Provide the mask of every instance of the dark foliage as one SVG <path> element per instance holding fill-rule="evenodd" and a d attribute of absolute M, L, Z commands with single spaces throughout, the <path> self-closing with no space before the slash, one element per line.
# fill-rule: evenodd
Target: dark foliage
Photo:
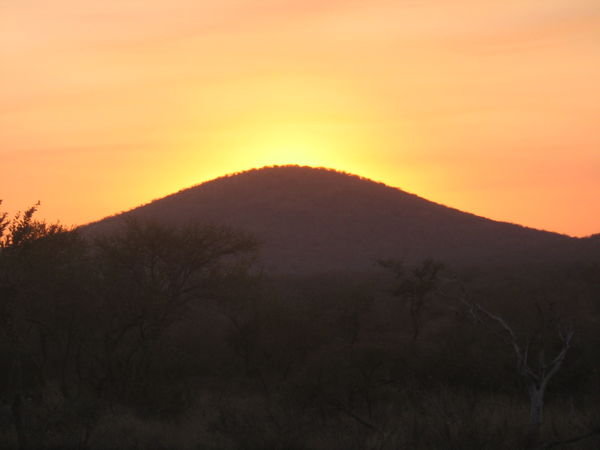
<path fill-rule="evenodd" d="M 204 226 L 169 227 L 146 221 L 131 221 L 115 232 L 95 240 L 84 238 L 76 231 L 38 221 L 33 208 L 14 218 L 0 216 L 0 447 L 26 449 L 147 449 L 478 449 L 558 448 L 573 443 L 580 449 L 597 449 L 600 413 L 599 264 L 589 262 L 491 266 L 454 270 L 430 259 L 417 264 L 386 261 L 378 272 L 277 276 L 262 273 L 255 263 L 259 245 L 251 236 L 222 227 Z M 510 322 L 516 341 L 549 358 L 561 347 L 557 331 L 567 324 L 574 333 L 568 355 L 548 386 L 541 436 L 532 441 L 529 427 L 529 404 L 523 379 L 515 369 L 515 357 L 504 332 L 496 323 L 474 320 L 467 305 L 478 305 Z"/>

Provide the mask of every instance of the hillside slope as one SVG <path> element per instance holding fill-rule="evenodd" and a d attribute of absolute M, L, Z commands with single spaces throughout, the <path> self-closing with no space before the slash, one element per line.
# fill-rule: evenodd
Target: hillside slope
<path fill-rule="evenodd" d="M 515 259 L 526 261 L 542 260 L 560 252 L 577 240 L 566 236 L 490 220 L 440 205 L 391 187 L 355 176 L 330 170 L 293 166 L 281 166 L 253 170 L 213 180 L 179 192 L 135 209 L 86 226 L 84 232 L 93 234 L 107 232 L 122 223 L 124 217 L 148 219 L 170 224 L 184 224 L 192 221 L 227 225 L 254 233 L 263 243 L 262 260 L 267 270 L 280 273 L 299 273 L 350 270 L 369 270 L 377 259 L 394 257 L 412 261 L 427 257 L 433 257 L 456 263 L 502 262 Z"/>

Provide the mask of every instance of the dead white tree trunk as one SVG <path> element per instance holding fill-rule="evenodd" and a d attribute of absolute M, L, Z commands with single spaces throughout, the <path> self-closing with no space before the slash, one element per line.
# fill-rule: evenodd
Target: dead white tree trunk
<path fill-rule="evenodd" d="M 530 423 L 536 427 L 540 427 L 543 421 L 544 394 L 544 391 L 540 387 L 533 384 L 530 384 L 528 388 L 529 389 L 530 407 Z"/>
<path fill-rule="evenodd" d="M 531 340 L 524 345 L 520 344 L 518 339 L 513 329 L 501 316 L 494 314 L 477 304 L 472 304 L 464 301 L 469 307 L 471 314 L 478 320 L 485 318 L 499 325 L 513 349 L 516 359 L 516 367 L 519 374 L 527 380 L 530 403 L 530 431 L 529 442 L 534 446 L 539 440 L 543 416 L 545 394 L 549 381 L 558 371 L 562 365 L 569 349 L 574 332 L 570 329 L 566 331 L 559 329 L 558 331 L 561 347 L 556 356 L 550 362 L 546 359 L 544 347 L 539 348 L 537 355 L 537 365 L 530 362 L 530 350 Z"/>

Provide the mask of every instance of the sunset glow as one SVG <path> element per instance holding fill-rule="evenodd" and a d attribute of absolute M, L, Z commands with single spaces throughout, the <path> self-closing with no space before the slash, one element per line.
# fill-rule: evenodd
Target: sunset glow
<path fill-rule="evenodd" d="M 417 194 L 425 198 L 486 217 L 579 236 L 600 233 L 600 3 L 595 0 L 426 0 L 411 2 L 389 1 L 193 0 L 57 1 L 7 0 L 0 5 L 0 156 L 3 169 L 0 184 L 2 206 L 12 212 L 42 201 L 41 216 L 69 224 L 86 223 L 219 176 L 265 165 L 295 164 L 328 167 L 361 175 Z"/>

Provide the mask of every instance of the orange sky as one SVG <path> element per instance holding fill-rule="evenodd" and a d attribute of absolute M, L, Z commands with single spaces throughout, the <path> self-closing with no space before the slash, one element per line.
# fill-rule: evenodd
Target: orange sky
<path fill-rule="evenodd" d="M 265 165 L 291 163 L 332 167 L 369 177 L 451 206 L 488 217 L 579 236 L 600 232 L 600 4 L 595 0 L 212 0 L 0 0 L 0 197 L 11 212 L 42 200 L 42 216 L 68 224 L 78 224 L 112 214 L 223 174 Z"/>

